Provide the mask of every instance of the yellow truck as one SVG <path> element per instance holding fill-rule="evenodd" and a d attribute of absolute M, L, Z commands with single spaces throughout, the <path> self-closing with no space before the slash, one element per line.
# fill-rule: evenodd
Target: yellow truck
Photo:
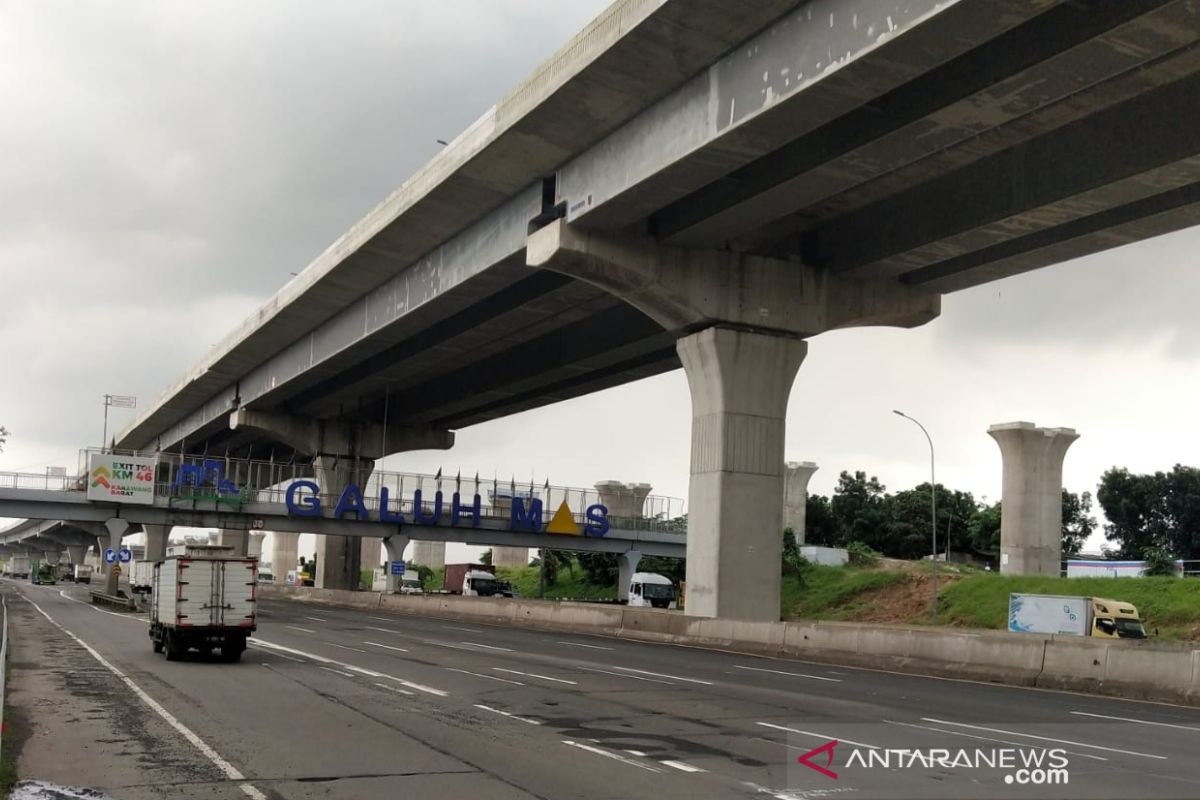
<path fill-rule="evenodd" d="M 1146 632 L 1136 607 L 1124 601 L 1102 598 L 1011 593 L 1009 608 L 1009 630 L 1015 632 L 1085 636 L 1104 638 L 1145 639 Z"/>

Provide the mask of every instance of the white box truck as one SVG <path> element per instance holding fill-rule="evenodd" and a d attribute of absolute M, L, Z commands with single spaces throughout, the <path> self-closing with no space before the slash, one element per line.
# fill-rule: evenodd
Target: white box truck
<path fill-rule="evenodd" d="M 132 593 L 150 595 L 152 592 L 155 561 L 138 560 L 132 562 L 129 574 L 130 589 Z"/>
<path fill-rule="evenodd" d="M 1144 627 L 1136 608 L 1127 602 L 1094 597 L 1043 595 L 1013 593 L 1010 596 L 1008 629 L 1014 632 L 1084 636 L 1106 638 L 1146 638 Z"/>
<path fill-rule="evenodd" d="M 164 652 L 168 661 L 180 660 L 191 648 L 207 655 L 219 649 L 222 660 L 233 662 L 240 659 L 250 635 L 256 628 L 257 559 L 235 556 L 232 547 L 182 545 L 169 548 L 166 560 L 154 564 L 149 619 L 149 633 L 155 653 Z"/>
<path fill-rule="evenodd" d="M 91 565 L 81 564 L 76 564 L 72 566 L 72 580 L 76 583 L 90 584 L 94 569 Z"/>

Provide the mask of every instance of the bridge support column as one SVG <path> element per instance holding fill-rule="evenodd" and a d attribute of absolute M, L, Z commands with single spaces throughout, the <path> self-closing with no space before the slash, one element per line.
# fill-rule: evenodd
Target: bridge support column
<path fill-rule="evenodd" d="M 387 586 L 385 590 L 389 593 L 394 593 L 399 589 L 401 577 L 392 575 L 391 564 L 398 561 L 403 562 L 404 552 L 409 542 L 408 536 L 400 534 L 394 534 L 382 540 L 381 545 L 386 552 L 387 562 L 386 566 Z"/>
<path fill-rule="evenodd" d="M 1079 436 L 1072 428 L 1039 428 L 1029 421 L 992 425 L 987 432 L 999 445 L 1003 461 L 1000 574 L 1059 576 L 1061 568 L 1062 468 L 1067 449 Z"/>
<path fill-rule="evenodd" d="M 609 519 L 643 518 L 645 501 L 652 490 L 652 485 L 645 483 L 627 483 L 611 480 L 594 483 L 594 486 L 602 504 L 607 507 Z"/>
<path fill-rule="evenodd" d="M 312 455 L 316 481 L 326 501 L 332 505 L 348 483 L 353 483 L 364 491 L 376 459 L 393 453 L 425 449 L 449 449 L 454 443 L 454 434 L 448 431 L 371 423 L 341 419 L 319 419 L 295 417 L 241 408 L 230 416 L 230 429 L 246 428 L 264 432 L 294 448 L 298 452 Z M 374 567 L 381 561 L 378 540 L 364 542 L 358 537 L 318 535 L 316 551 L 317 563 L 316 588 L 357 589 L 363 565 Z"/>
<path fill-rule="evenodd" d="M 87 549 L 86 545 L 66 545 L 65 547 L 69 560 L 72 565 L 83 564 Z"/>
<path fill-rule="evenodd" d="M 687 608 L 692 615 L 751 620 L 777 620 L 779 616 L 785 413 L 791 386 L 808 349 L 804 340 L 724 328 L 709 328 L 678 340 L 677 346 L 688 380 L 692 401 L 691 476 L 689 486 Z"/>
<path fill-rule="evenodd" d="M 642 552 L 632 550 L 619 554 L 617 598 L 621 602 L 628 602 L 630 586 L 633 574 L 637 572 L 638 563 L 642 557 Z"/>
<path fill-rule="evenodd" d="M 43 557 L 47 564 L 54 566 L 57 566 L 61 558 L 61 551 L 53 550 L 43 551 Z"/>
<path fill-rule="evenodd" d="M 250 532 L 248 535 L 248 548 L 247 553 L 248 557 L 254 558 L 261 561 L 263 553 L 263 543 L 266 534 L 261 532 Z"/>
<path fill-rule="evenodd" d="M 120 518 L 111 518 L 104 523 L 108 538 L 107 547 L 119 552 L 121 548 L 123 538 L 130 528 L 130 524 L 127 520 Z M 112 567 L 116 565 L 110 565 L 104 562 L 105 578 L 105 594 L 116 595 L 118 590 L 118 574 Z"/>
<path fill-rule="evenodd" d="M 810 479 L 818 468 L 813 462 L 789 462 L 785 465 L 784 498 L 784 528 L 792 530 L 797 544 L 802 545 L 806 540 L 806 516 L 807 490 Z"/>
<path fill-rule="evenodd" d="M 272 547 L 271 566 L 277 582 L 285 582 L 288 573 L 297 569 L 298 565 L 298 551 L 299 533 L 272 532 Z"/>
<path fill-rule="evenodd" d="M 414 552 L 412 560 L 415 564 L 429 567 L 434 570 L 442 568 L 446 565 L 445 551 L 446 543 L 442 542 L 416 541 L 414 545 Z"/>
<path fill-rule="evenodd" d="M 146 536 L 145 561 L 157 562 L 165 560 L 170 531 L 172 526 L 143 524 L 142 529 Z"/>
<path fill-rule="evenodd" d="M 218 534 L 217 540 L 217 544 L 223 546 L 232 546 L 236 557 L 244 558 L 248 556 L 249 540 L 248 531 L 238 530 L 221 529 Z"/>

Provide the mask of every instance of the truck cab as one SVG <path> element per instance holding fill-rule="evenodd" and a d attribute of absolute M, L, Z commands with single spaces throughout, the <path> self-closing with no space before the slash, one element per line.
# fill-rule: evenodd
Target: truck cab
<path fill-rule="evenodd" d="M 480 570 L 469 570 L 464 575 L 462 590 L 462 596 L 493 596 L 497 594 L 497 581 L 494 574 Z"/>
<path fill-rule="evenodd" d="M 1091 598 L 1092 610 L 1092 625 L 1089 635 L 1093 637 L 1110 638 L 1142 639 L 1146 638 L 1146 633 L 1138 612 L 1133 605 L 1123 601 L 1101 598 Z"/>
<path fill-rule="evenodd" d="M 675 608 L 676 594 L 672 582 L 664 576 L 656 573 L 639 573 L 632 574 L 629 588 L 628 605 L 635 607 Z"/>

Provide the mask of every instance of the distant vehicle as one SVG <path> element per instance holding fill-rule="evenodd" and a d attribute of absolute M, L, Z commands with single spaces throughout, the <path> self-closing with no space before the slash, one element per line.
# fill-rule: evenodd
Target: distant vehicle
<path fill-rule="evenodd" d="M 415 577 L 403 577 L 398 588 L 399 593 L 404 594 L 423 594 L 424 592 L 421 581 Z"/>
<path fill-rule="evenodd" d="M 233 662 L 240 659 L 250 634 L 256 630 L 256 605 L 257 559 L 234 556 L 232 547 L 179 545 L 169 549 L 165 560 L 154 565 L 152 598 L 149 609 L 149 633 L 155 653 L 165 652 L 168 661 L 180 660 L 190 648 L 209 654 L 219 648 L 223 661 Z"/>
<path fill-rule="evenodd" d="M 665 576 L 655 573 L 639 573 L 633 573 L 630 581 L 628 602 L 628 606 L 639 607 L 674 608 L 676 604 L 676 593 L 672 582 Z"/>
<path fill-rule="evenodd" d="M 1146 633 L 1138 612 L 1134 606 L 1123 601 L 1093 597 L 1042 595 L 1011 593 L 1009 605 L 1009 631 L 1016 632 L 1084 636 L 1109 638 L 1145 639 Z"/>
<path fill-rule="evenodd" d="M 258 584 L 275 584 L 275 579 L 274 575 L 268 572 L 259 572 L 257 580 Z"/>
<path fill-rule="evenodd" d="M 44 585 L 52 585 L 57 583 L 57 566 L 44 562 L 34 562 L 31 573 L 30 579 L 33 584 Z"/>
<path fill-rule="evenodd" d="M 14 578 L 28 578 L 30 575 L 31 558 L 27 555 L 14 555 L 9 558 L 6 568 L 6 574 Z"/>
<path fill-rule="evenodd" d="M 494 566 L 482 564 L 447 564 L 444 569 L 443 578 L 443 590 L 456 594 L 461 594 L 465 596 L 493 596 L 495 592 L 496 580 Z"/>
<path fill-rule="evenodd" d="M 155 562 L 146 560 L 133 561 L 129 573 L 130 590 L 133 594 L 148 596 L 152 593 Z"/>
<path fill-rule="evenodd" d="M 60 580 L 71 582 L 90 584 L 94 569 L 91 565 L 79 564 L 72 564 L 65 567 Z"/>

